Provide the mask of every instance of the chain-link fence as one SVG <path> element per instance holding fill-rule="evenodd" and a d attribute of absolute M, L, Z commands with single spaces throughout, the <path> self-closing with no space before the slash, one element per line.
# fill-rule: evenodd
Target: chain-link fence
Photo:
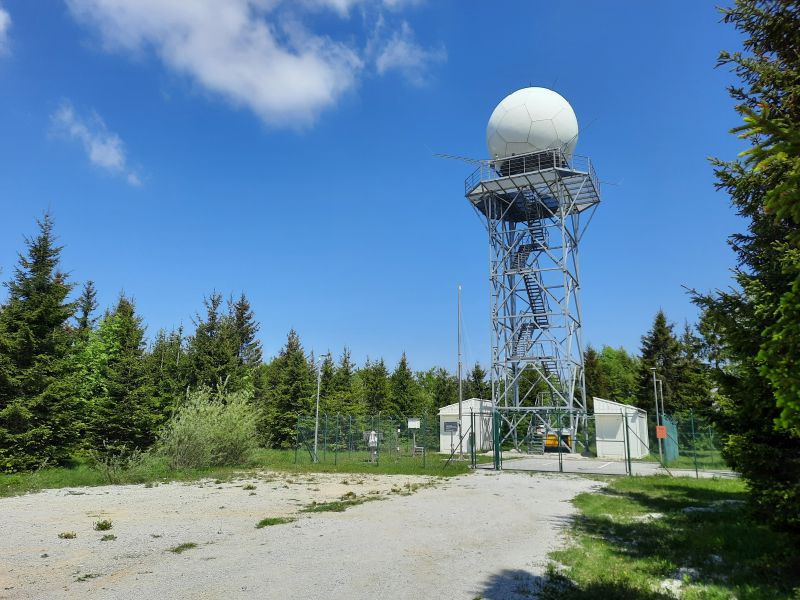
<path fill-rule="evenodd" d="M 722 457 L 720 436 L 714 424 L 709 420 L 689 412 L 668 416 L 660 415 L 660 423 L 656 423 L 655 417 L 634 406 L 617 405 L 617 409 L 584 414 L 557 410 L 502 418 L 500 428 L 499 463 L 503 469 L 621 475 L 647 475 L 668 473 L 686 475 L 733 475 Z"/>
<path fill-rule="evenodd" d="M 722 445 L 719 433 L 715 425 L 707 418 L 690 411 L 671 415 L 662 415 L 662 438 L 654 434 L 650 454 L 652 459 L 661 462 L 669 469 L 694 470 L 698 476 L 700 471 L 728 471 L 729 467 L 722 456 Z"/>
<path fill-rule="evenodd" d="M 388 462 L 399 463 L 412 463 L 422 468 L 443 466 L 442 458 L 439 454 L 439 422 L 436 416 L 426 416 L 415 418 L 397 418 L 378 415 L 369 416 L 335 415 L 321 414 L 318 419 L 312 416 L 298 418 L 295 445 L 295 464 L 320 463 L 326 464 L 365 463 L 384 464 Z"/>

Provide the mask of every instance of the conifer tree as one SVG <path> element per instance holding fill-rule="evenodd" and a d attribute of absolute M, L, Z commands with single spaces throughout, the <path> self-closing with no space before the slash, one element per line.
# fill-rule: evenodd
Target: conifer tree
<path fill-rule="evenodd" d="M 224 386 L 230 391 L 235 391 L 235 382 L 230 381 L 236 372 L 239 361 L 239 340 L 234 336 L 229 322 L 221 311 L 222 295 L 213 291 L 204 301 L 206 312 L 205 316 L 197 315 L 195 320 L 196 328 L 194 335 L 189 338 L 187 346 L 187 359 L 188 363 L 187 382 L 191 389 L 206 388 L 219 389 Z"/>
<path fill-rule="evenodd" d="M 351 360 L 350 350 L 346 346 L 343 350 L 336 368 L 333 383 L 335 412 L 350 415 L 358 415 L 363 414 L 363 407 L 358 401 L 354 394 L 353 386 L 354 366 Z"/>
<path fill-rule="evenodd" d="M 712 373 L 719 388 L 712 411 L 725 435 L 725 456 L 747 482 L 752 504 L 760 516 L 784 530 L 800 531 L 800 430 L 793 415 L 797 408 L 800 353 L 798 349 L 798 289 L 800 222 L 797 197 L 800 180 L 800 109 L 800 14 L 795 3 L 763 0 L 737 0 L 732 8 L 723 10 L 723 21 L 733 25 L 744 37 L 744 52 L 721 52 L 718 64 L 730 67 L 741 81 L 728 89 L 745 124 L 733 131 L 752 145 L 745 160 L 713 161 L 718 188 L 726 191 L 737 214 L 747 222 L 747 232 L 731 235 L 728 242 L 737 255 L 736 288 L 693 297 L 703 311 L 701 325 L 716 365 Z"/>
<path fill-rule="evenodd" d="M 388 411 L 394 416 L 398 417 L 411 415 L 416 412 L 416 383 L 412 371 L 410 370 L 405 352 L 403 352 L 397 366 L 391 376 L 390 381 L 390 394 Z"/>
<path fill-rule="evenodd" d="M 141 317 L 136 314 L 133 301 L 121 295 L 115 308 L 104 317 L 89 341 L 89 353 L 93 358 L 91 368 L 95 373 L 99 384 L 93 397 L 89 400 L 88 435 L 90 445 L 93 449 L 106 454 L 125 455 L 136 449 L 143 450 L 150 446 L 154 440 L 156 426 L 160 419 L 153 402 L 154 392 L 145 359 L 144 330 Z"/>
<path fill-rule="evenodd" d="M 81 294 L 76 303 L 77 311 L 76 319 L 77 325 L 77 332 L 80 338 L 86 339 L 89 333 L 94 327 L 97 320 L 93 315 L 98 308 L 98 304 L 96 298 L 96 290 L 93 281 L 90 280 L 85 283 Z"/>
<path fill-rule="evenodd" d="M 655 316 L 652 328 L 642 339 L 640 356 L 638 405 L 648 411 L 652 408 L 654 413 L 655 403 L 652 368 L 656 369 L 656 377 L 662 381 L 664 405 L 664 409 L 669 415 L 681 406 L 677 394 L 678 363 L 680 355 L 680 345 L 673 332 L 673 325 L 669 323 L 663 310 L 659 310 Z"/>
<path fill-rule="evenodd" d="M 294 443 L 298 416 L 309 416 L 312 412 L 313 399 L 315 392 L 315 381 L 303 350 L 299 337 L 295 331 L 291 330 L 288 335 L 286 344 L 274 362 L 274 375 L 276 384 L 269 422 L 271 443 L 276 446 L 289 447 Z"/>
<path fill-rule="evenodd" d="M 158 414 L 157 422 L 162 423 L 172 415 L 180 400 L 186 396 L 187 390 L 187 378 L 185 372 L 185 368 L 183 340 L 183 327 L 179 328 L 168 333 L 163 329 L 158 332 L 150 350 L 146 355 L 149 375 L 153 388 L 155 410 Z"/>
<path fill-rule="evenodd" d="M 390 414 L 391 410 L 390 397 L 391 393 L 389 375 L 386 365 L 382 358 L 377 361 L 371 361 L 368 359 L 363 367 L 359 370 L 358 375 L 361 385 L 361 394 L 367 415 L 376 415 L 380 413 Z"/>
<path fill-rule="evenodd" d="M 73 448 L 79 431 L 80 405 L 70 387 L 68 361 L 71 343 L 68 322 L 74 313 L 74 305 L 67 300 L 72 287 L 59 267 L 62 247 L 57 245 L 53 231 L 53 219 L 46 213 L 38 222 L 39 232 L 35 238 L 25 238 L 26 253 L 19 256 L 19 263 L 12 278 L 7 284 L 8 298 L 0 313 L 0 470 L 11 471 L 33 468 L 45 461 L 56 463 L 65 460 Z"/>
<path fill-rule="evenodd" d="M 600 357 L 595 348 L 590 345 L 584 353 L 584 373 L 587 401 L 590 406 L 592 405 L 592 399 L 595 397 L 613 400 L 610 396 L 610 391 L 606 375 L 600 365 Z"/>
<path fill-rule="evenodd" d="M 464 398 L 474 398 L 487 399 L 491 392 L 490 387 L 486 380 L 487 373 L 477 361 L 467 377 L 466 384 L 464 391 Z"/>

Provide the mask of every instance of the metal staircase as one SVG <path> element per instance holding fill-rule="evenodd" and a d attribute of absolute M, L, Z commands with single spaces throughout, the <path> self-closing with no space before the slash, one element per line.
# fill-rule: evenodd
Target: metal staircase
<path fill-rule="evenodd" d="M 550 328 L 548 299 L 541 282 L 528 266 L 528 261 L 531 254 L 541 252 L 547 247 L 547 232 L 540 220 L 529 220 L 528 225 L 530 241 L 517 246 L 516 252 L 510 257 L 510 268 L 521 273 L 529 303 L 531 320 L 520 324 L 513 340 L 512 357 L 517 358 L 523 358 L 527 356 L 531 348 L 537 330 Z M 541 365 L 545 376 L 555 373 L 557 368 L 557 363 L 552 357 L 541 358 Z"/>

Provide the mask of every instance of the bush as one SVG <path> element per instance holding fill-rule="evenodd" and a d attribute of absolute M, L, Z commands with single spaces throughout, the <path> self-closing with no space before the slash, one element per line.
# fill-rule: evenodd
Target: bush
<path fill-rule="evenodd" d="M 166 458 L 173 469 L 242 465 L 248 461 L 257 446 L 256 437 L 257 411 L 250 402 L 249 394 L 241 393 L 227 393 L 214 397 L 209 390 L 201 390 L 190 395 L 185 403 L 180 407 L 161 433 L 156 452 Z"/>

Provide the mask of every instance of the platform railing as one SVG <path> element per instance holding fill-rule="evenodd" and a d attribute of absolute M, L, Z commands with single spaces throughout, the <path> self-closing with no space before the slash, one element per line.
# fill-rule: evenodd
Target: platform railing
<path fill-rule="evenodd" d="M 485 161 L 465 180 L 465 193 L 469 194 L 479 183 L 511 176 L 554 169 L 561 169 L 588 174 L 597 189 L 598 184 L 595 172 L 590 157 L 574 155 L 568 159 L 561 149 L 552 149 L 493 160 Z"/>

